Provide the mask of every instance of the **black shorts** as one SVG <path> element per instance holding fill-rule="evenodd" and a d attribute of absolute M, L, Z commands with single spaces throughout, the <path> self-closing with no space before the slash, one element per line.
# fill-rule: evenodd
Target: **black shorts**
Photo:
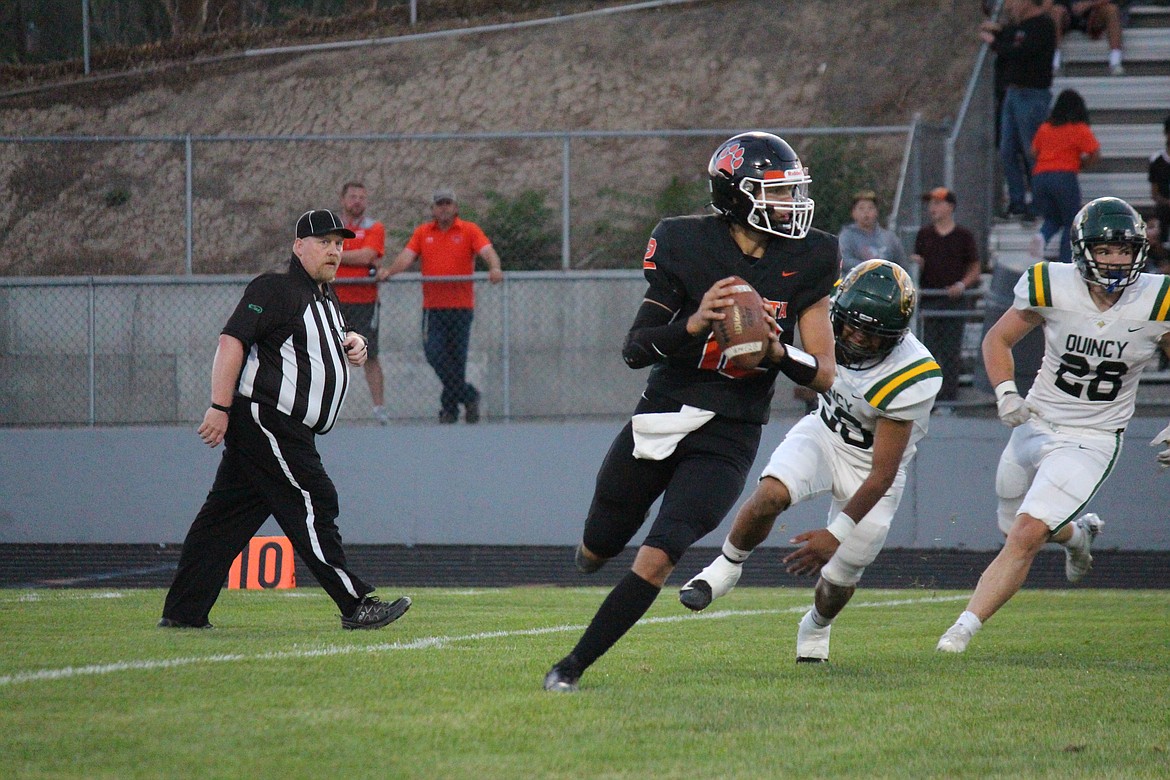
<path fill-rule="evenodd" d="M 620 553 L 643 524 L 654 501 L 662 495 L 662 504 L 643 545 L 663 550 L 676 565 L 688 548 L 720 524 L 742 493 L 757 452 L 762 432 L 762 425 L 717 416 L 700 428 L 684 437 L 673 454 L 661 462 L 633 458 L 632 424 L 627 423 L 614 441 L 598 473 L 593 501 L 585 525 L 583 540 L 587 549 L 607 559 Z M 644 400 L 637 411 L 673 411 Z"/>
<path fill-rule="evenodd" d="M 364 336 L 367 340 L 367 358 L 372 359 L 378 358 L 378 342 L 379 302 L 366 304 L 350 303 L 340 303 L 340 310 L 348 328 Z"/>

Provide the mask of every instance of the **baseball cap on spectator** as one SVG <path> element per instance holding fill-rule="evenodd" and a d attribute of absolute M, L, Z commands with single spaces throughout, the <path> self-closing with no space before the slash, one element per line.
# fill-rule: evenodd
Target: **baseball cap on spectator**
<path fill-rule="evenodd" d="M 437 204 L 443 201 L 449 201 L 453 202 L 456 200 L 454 191 L 449 188 L 439 188 L 433 192 L 432 199 L 432 204 Z"/>
<path fill-rule="evenodd" d="M 956 196 L 952 191 L 945 187 L 937 187 L 923 194 L 922 199 L 925 203 L 934 200 L 942 200 L 954 205 L 956 204 Z"/>
<path fill-rule="evenodd" d="M 353 238 L 357 235 L 345 226 L 342 220 L 329 210 L 311 210 L 306 212 L 298 219 L 296 227 L 296 238 L 301 239 L 313 236 L 322 236 L 335 233 L 339 234 L 346 238 Z"/>
<path fill-rule="evenodd" d="M 877 196 L 875 191 L 866 189 L 855 192 L 852 197 L 851 207 L 856 205 L 859 201 L 866 200 L 872 201 L 876 206 L 877 200 Z"/>

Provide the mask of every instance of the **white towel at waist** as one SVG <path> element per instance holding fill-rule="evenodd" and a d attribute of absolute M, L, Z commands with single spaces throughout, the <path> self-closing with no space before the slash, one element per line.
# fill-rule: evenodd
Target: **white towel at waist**
<path fill-rule="evenodd" d="M 716 413 L 684 404 L 678 412 L 634 414 L 632 418 L 632 427 L 634 442 L 633 456 L 639 459 L 662 460 L 670 456 L 675 450 L 679 442 L 689 433 L 695 431 L 714 417 Z"/>

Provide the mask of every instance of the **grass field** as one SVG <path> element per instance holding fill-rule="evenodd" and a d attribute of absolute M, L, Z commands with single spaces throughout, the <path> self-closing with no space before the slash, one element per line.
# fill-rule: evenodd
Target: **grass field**
<path fill-rule="evenodd" d="M 215 631 L 166 631 L 154 628 L 164 593 L 157 590 L 0 591 L 0 777 L 465 778 L 667 778 L 1060 777 L 1166 778 L 1170 771 L 1170 591 L 1024 591 L 980 633 L 964 656 L 938 654 L 933 644 L 965 604 L 965 593 L 915 590 L 859 592 L 834 629 L 830 665 L 794 664 L 795 625 L 811 598 L 811 590 L 741 588 L 699 616 L 686 613 L 669 587 L 641 624 L 585 674 L 578 695 L 545 694 L 540 684 L 547 667 L 571 648 L 606 591 L 534 587 L 484 590 L 422 589 L 406 617 L 380 632 L 343 632 L 323 591 L 225 591 L 212 615 Z"/>

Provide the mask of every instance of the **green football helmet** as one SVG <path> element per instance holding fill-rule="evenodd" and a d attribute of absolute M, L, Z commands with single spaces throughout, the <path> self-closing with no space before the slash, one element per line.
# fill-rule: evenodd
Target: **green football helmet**
<path fill-rule="evenodd" d="M 1135 283 L 1145 266 L 1149 245 L 1143 220 L 1136 210 L 1123 200 L 1113 197 L 1101 197 L 1086 204 L 1073 219 L 1070 236 L 1073 259 L 1082 276 L 1088 283 L 1098 285 L 1110 293 Z M 1132 263 L 1128 266 L 1110 264 L 1106 267 L 1099 266 L 1093 255 L 1092 247 L 1099 244 L 1127 244 L 1132 247 Z"/>
<path fill-rule="evenodd" d="M 916 303 L 916 291 L 908 274 L 899 266 L 886 260 L 874 259 L 859 264 L 846 275 L 832 298 L 830 315 L 836 342 L 836 360 L 839 365 L 852 369 L 866 369 L 875 366 L 887 357 L 902 340 L 909 330 Z M 860 345 L 851 340 L 845 332 L 846 327 L 872 337 L 866 345 Z"/>

